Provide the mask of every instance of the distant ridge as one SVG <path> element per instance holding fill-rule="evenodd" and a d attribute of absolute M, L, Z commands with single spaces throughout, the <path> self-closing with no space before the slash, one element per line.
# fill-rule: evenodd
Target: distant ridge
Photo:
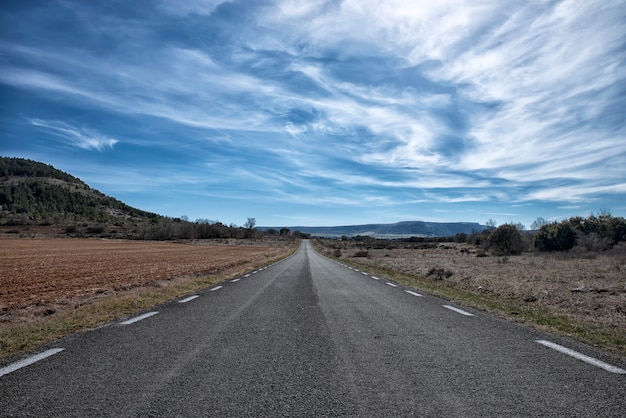
<path fill-rule="evenodd" d="M 473 222 L 459 222 L 447 223 L 416 221 L 404 221 L 390 224 L 372 224 L 340 226 L 332 226 L 314 227 L 300 226 L 286 227 L 293 231 L 298 231 L 315 236 L 324 237 L 340 237 L 369 236 L 375 238 L 404 238 L 413 236 L 416 237 L 433 237 L 454 236 L 459 233 L 464 233 L 469 234 L 473 232 L 480 232 L 489 227 Z M 258 227 L 262 230 L 275 229 L 280 229 L 283 227 Z"/>

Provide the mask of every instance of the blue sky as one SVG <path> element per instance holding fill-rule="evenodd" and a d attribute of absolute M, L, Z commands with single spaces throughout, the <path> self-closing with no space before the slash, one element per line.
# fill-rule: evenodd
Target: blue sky
<path fill-rule="evenodd" d="M 321 226 L 422 220 L 427 221 L 520 222 L 528 227 L 538 216 L 552 221 L 607 209 L 618 217 L 626 214 L 626 0 L 533 1 L 451 0 L 426 1 L 314 0 L 243 1 L 197 0 L 79 1 L 75 0 L 3 1 L 0 19 L 0 155 L 40 160 L 83 179 L 88 184 L 135 207 L 169 216 L 210 219 L 242 225 L 248 216 L 267 226 Z"/>

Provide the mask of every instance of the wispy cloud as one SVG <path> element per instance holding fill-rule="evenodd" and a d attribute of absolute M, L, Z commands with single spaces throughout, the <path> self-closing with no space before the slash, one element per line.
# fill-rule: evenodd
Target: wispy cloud
<path fill-rule="evenodd" d="M 384 213 L 408 213 L 407 205 L 480 203 L 485 205 L 528 204 L 556 201 L 560 206 L 590 204 L 623 196 L 626 125 L 622 112 L 626 105 L 626 38 L 621 1 L 560 0 L 536 2 L 514 0 L 509 2 L 445 0 L 415 4 L 401 0 L 231 2 L 219 0 L 153 0 L 148 7 L 132 3 L 111 6 L 66 0 L 46 8 L 24 5 L 3 11 L 9 21 L 21 21 L 27 30 L 10 29 L 1 42 L 0 82 L 25 101 L 16 101 L 16 113 L 31 115 L 28 124 L 77 148 L 91 151 L 118 150 L 116 138 L 124 138 L 127 152 L 141 152 L 177 171 L 171 176 L 200 194 L 202 180 L 232 198 L 232 190 L 258 191 L 258 201 L 306 198 L 312 207 L 325 201 L 353 210 L 357 198 L 381 210 L 401 204 L 403 209 Z M 168 158 L 199 159 L 192 164 L 173 164 Z M 506 214 L 513 212 L 499 208 L 491 212 Z"/>
<path fill-rule="evenodd" d="M 76 147 L 87 150 L 98 151 L 102 151 L 108 148 L 112 148 L 119 140 L 107 137 L 91 129 L 87 128 L 76 127 L 60 121 L 47 121 L 35 118 L 28 121 L 33 125 L 51 133 L 54 135 L 63 139 L 68 143 Z"/>

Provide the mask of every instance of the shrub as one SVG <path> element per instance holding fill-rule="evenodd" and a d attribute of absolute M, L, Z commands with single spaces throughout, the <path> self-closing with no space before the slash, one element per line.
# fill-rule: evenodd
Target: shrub
<path fill-rule="evenodd" d="M 100 234 L 104 232 L 105 230 L 105 226 L 103 225 L 93 225 L 87 227 L 86 232 L 90 234 Z"/>
<path fill-rule="evenodd" d="M 554 223 L 542 226 L 535 237 L 535 247 L 541 251 L 567 251 L 573 248 L 576 244 L 576 233 L 574 227 L 568 222 L 564 222 L 560 223 Z"/>
<path fill-rule="evenodd" d="M 432 267 L 428 270 L 427 275 L 427 277 L 429 277 L 433 280 L 442 280 L 445 278 L 449 278 L 455 273 L 442 267 Z"/>
<path fill-rule="evenodd" d="M 499 255 L 513 255 L 520 254 L 523 249 L 523 244 L 521 234 L 519 230 L 515 225 L 509 224 L 503 224 L 494 230 L 489 236 L 488 240 L 493 252 Z"/>

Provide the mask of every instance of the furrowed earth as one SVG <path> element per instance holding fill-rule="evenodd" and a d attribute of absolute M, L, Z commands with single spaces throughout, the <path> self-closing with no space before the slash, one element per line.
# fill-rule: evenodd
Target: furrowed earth
<path fill-rule="evenodd" d="M 0 328 L 4 325 L 37 321 L 64 311 L 68 311 L 100 299 L 128 293 L 143 288 L 158 288 L 205 275 L 213 275 L 233 268 L 265 262 L 287 254 L 293 242 L 264 240 L 260 241 L 208 241 L 184 243 L 62 238 L 41 239 L 0 239 Z"/>

